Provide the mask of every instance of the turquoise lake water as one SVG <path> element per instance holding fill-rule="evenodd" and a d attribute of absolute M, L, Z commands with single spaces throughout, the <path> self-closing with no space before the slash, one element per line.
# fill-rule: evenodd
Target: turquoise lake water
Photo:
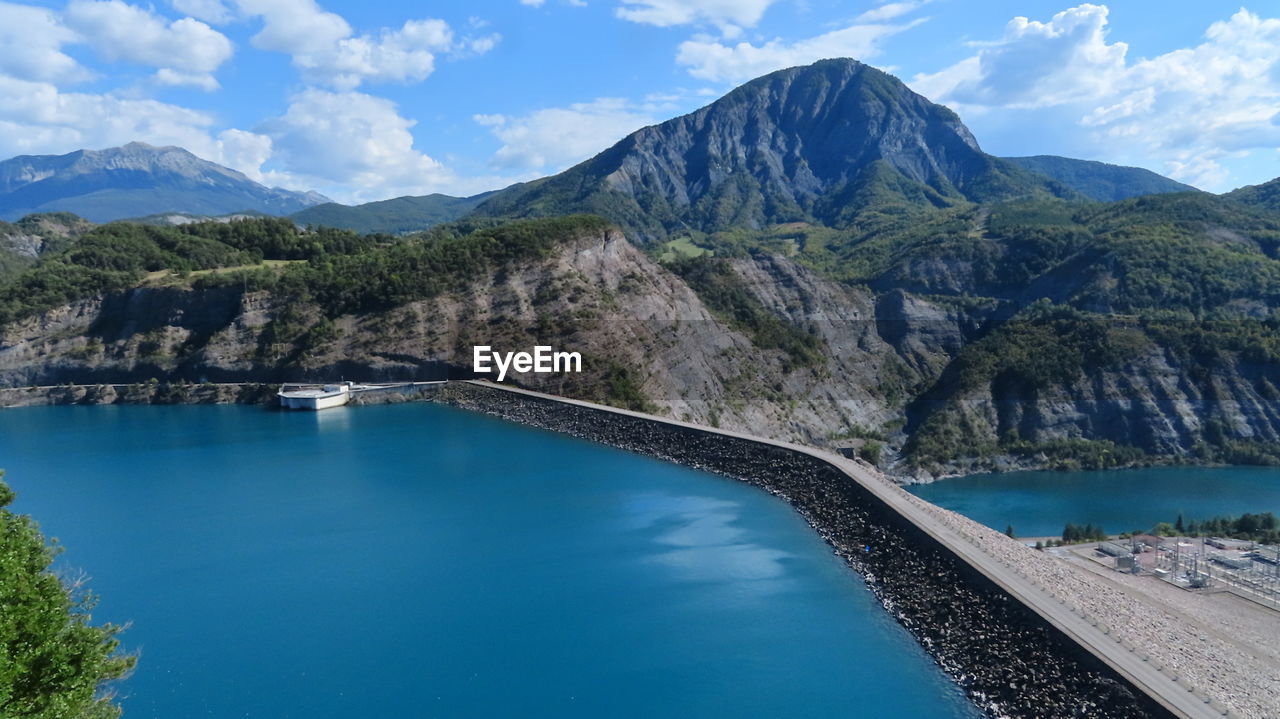
<path fill-rule="evenodd" d="M 976 717 L 972 707 L 807 525 L 784 503 L 739 483 L 639 456 L 445 407 L 417 404 L 290 414 L 246 407 L 51 407 L 0 411 L 0 464 L 19 496 L 14 509 L 32 514 L 69 548 L 60 564 L 85 571 L 102 600 L 95 619 L 131 623 L 123 642 L 141 655 L 138 672 L 120 686 L 126 717 L 290 718 L 775 716 Z"/>
<path fill-rule="evenodd" d="M 969 476 L 909 487 L 911 492 L 931 502 L 960 513 L 1002 532 L 1011 524 L 1018 536 L 1060 536 L 1066 523 L 1095 524 L 1112 533 L 1149 529 L 1159 522 L 1174 522 L 1181 512 L 1187 520 L 1270 511 L 1280 515 L 1280 467 L 1157 467 L 1125 470 L 1063 472 L 1018 472 Z"/>

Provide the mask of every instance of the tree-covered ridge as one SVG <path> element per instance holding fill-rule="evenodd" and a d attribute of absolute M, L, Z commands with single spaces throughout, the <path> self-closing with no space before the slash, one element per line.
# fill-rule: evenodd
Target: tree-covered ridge
<path fill-rule="evenodd" d="M 261 289 L 270 288 L 296 300 L 314 301 L 328 316 L 385 310 L 461 288 L 466 283 L 519 262 L 546 257 L 557 245 L 586 233 L 602 233 L 611 226 L 601 218 L 584 215 L 493 224 L 488 222 L 444 224 L 421 234 L 398 240 L 386 237 L 365 247 L 342 252 L 322 252 L 306 258 L 307 262 L 291 265 L 281 273 L 263 270 L 222 274 L 198 280 L 197 287 L 209 287 L 246 284 Z"/>
<path fill-rule="evenodd" d="M 1105 202 L 1116 201 L 1144 195 L 1196 191 L 1194 187 L 1181 183 L 1145 169 L 1050 155 L 1038 155 L 1025 157 L 1008 157 L 1003 159 L 1030 171 L 1045 175 L 1059 181 L 1093 200 Z"/>
<path fill-rule="evenodd" d="M 424 196 L 408 196 L 350 206 L 333 203 L 316 205 L 292 214 L 290 218 L 300 225 L 321 226 L 346 229 L 361 233 L 377 233 L 400 235 L 423 231 L 435 226 L 456 220 L 474 208 L 492 193 L 488 192 L 468 197 L 454 197 L 437 193 Z"/>
<path fill-rule="evenodd" d="M 1280 211 L 1280 178 L 1264 183 L 1243 187 L 1226 194 L 1225 197 L 1245 204 L 1275 211 Z"/>
<path fill-rule="evenodd" d="M 1244 310 L 1231 304 L 1240 301 L 1273 302 L 1280 287 L 1280 216 L 1201 192 L 1150 196 L 1106 204 L 1037 199 L 982 206 L 967 203 L 931 210 L 883 206 L 861 212 L 847 230 L 803 224 L 781 225 L 764 232 L 717 233 L 697 242 L 725 255 L 732 244 L 778 250 L 788 246 L 796 259 L 834 278 L 880 289 L 900 288 L 925 294 L 995 297 L 1020 305 L 1044 297 L 1094 311 L 1126 313 L 1148 311 L 1177 312 L 1191 316 Z"/>
<path fill-rule="evenodd" d="M 0 284 L 0 325 L 73 301 L 133 287 L 152 272 L 169 271 L 181 273 L 217 268 L 259 264 L 264 260 L 303 260 L 370 249 L 380 241 L 375 237 L 361 237 L 348 231 L 332 230 L 299 231 L 291 221 L 273 217 L 224 223 L 212 222 L 170 227 L 112 223 L 94 228 L 65 249 L 42 257 L 36 265 Z"/>
<path fill-rule="evenodd" d="M 120 627 L 110 625 L 92 626 L 93 596 L 78 587 L 66 585 L 49 569 L 60 549 L 47 543 L 30 517 L 13 513 L 8 508 L 14 498 L 14 492 L 0 478 L 0 715 L 9 719 L 107 719 L 121 714 L 106 686 L 108 682 L 122 677 L 134 667 L 135 657 L 120 653 L 118 637 Z"/>
<path fill-rule="evenodd" d="M 292 298 L 314 300 L 331 315 L 390 308 L 457 288 L 460 284 L 513 262 L 544 256 L 559 243 L 586 232 L 604 232 L 606 221 L 589 215 L 500 223 L 488 221 L 449 224 L 412 237 L 400 238 L 324 228 L 301 229 L 288 219 L 268 218 L 190 224 L 174 227 L 113 223 L 97 227 L 68 248 L 40 259 L 39 263 L 0 285 L 0 325 L 80 299 L 135 287 L 151 273 L 189 273 L 218 268 L 237 268 L 233 271 L 193 278 L 195 287 L 236 285 L 278 289 Z M 297 260 L 283 269 L 262 264 L 266 260 Z"/>

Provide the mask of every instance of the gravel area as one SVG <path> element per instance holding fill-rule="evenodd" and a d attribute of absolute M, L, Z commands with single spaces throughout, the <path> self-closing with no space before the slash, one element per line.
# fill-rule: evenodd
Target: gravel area
<path fill-rule="evenodd" d="M 1240 604 L 1241 600 L 1232 596 L 1195 594 L 1163 583 L 1156 579 L 1111 572 L 1114 576 L 1101 576 L 1068 560 L 1047 555 L 954 512 L 935 508 L 934 514 L 973 538 L 982 549 L 1019 571 L 1061 601 L 1081 609 L 1148 657 L 1165 672 L 1178 677 L 1200 693 L 1225 706 L 1232 716 L 1254 719 L 1278 719 L 1280 710 L 1280 613 Z M 913 496 L 914 503 L 929 504 Z"/>

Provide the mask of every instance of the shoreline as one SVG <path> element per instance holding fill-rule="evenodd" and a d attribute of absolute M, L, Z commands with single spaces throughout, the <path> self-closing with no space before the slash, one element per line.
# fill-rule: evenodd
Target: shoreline
<path fill-rule="evenodd" d="M 146 405 L 203 404 L 228 404 L 265 405 L 275 400 L 275 394 L 281 385 L 272 383 L 211 383 L 157 382 L 136 383 L 75 384 L 0 388 L 0 410 L 36 406 L 133 404 Z"/>
<path fill-rule="evenodd" d="M 33 406 L 134 404 L 147 405 L 198 404 L 240 404 L 269 406 L 275 404 L 275 392 L 286 383 L 270 382 L 149 382 L 103 383 L 0 387 L 0 410 Z M 991 467 L 975 467 L 969 470 L 924 476 L 895 473 L 892 467 L 874 469 L 899 486 L 922 485 L 978 475 L 1031 471 L 1104 471 L 1108 472 L 1157 467 L 1195 467 L 1216 468 L 1272 466 L 1268 465 L 1234 465 L 1215 462 L 1160 460 L 1154 459 L 1149 462 L 1096 469 L 1063 469 L 1052 466 L 1032 464 L 1002 464 Z M 433 400 L 416 389 L 412 391 L 375 393 L 361 397 L 353 397 L 349 405 L 365 405 Z M 463 380 L 450 380 L 454 385 Z"/>

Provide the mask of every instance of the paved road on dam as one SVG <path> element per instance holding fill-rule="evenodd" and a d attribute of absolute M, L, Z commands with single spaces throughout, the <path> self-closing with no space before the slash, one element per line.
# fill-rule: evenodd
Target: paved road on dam
<path fill-rule="evenodd" d="M 872 469 L 842 456 L 814 448 L 607 406 L 483 381 L 473 381 L 476 385 L 621 415 L 625 415 L 695 430 L 774 446 L 806 454 L 836 467 L 864 488 L 1086 650 L 1104 662 L 1133 685 L 1176 716 L 1188 719 L 1220 719 L 1223 714 L 1169 675 L 1160 671 L 1139 652 L 1128 650 L 1099 625 L 1079 614 L 1003 562 L 983 550 L 943 519 L 944 515 L 933 505 L 914 497 Z"/>

